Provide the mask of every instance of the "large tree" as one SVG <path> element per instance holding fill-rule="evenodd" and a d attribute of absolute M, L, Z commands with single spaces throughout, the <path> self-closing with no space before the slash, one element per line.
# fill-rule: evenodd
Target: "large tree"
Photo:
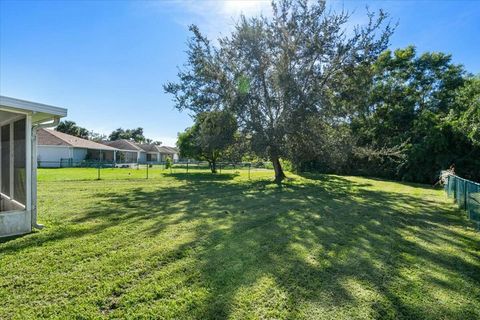
<path fill-rule="evenodd" d="M 109 136 L 109 140 L 112 141 L 119 140 L 121 139 L 132 140 L 139 143 L 152 142 L 144 136 L 143 132 L 143 128 L 139 127 L 137 128 L 131 129 L 127 129 L 119 128 L 113 131 Z"/>
<path fill-rule="evenodd" d="M 454 163 L 461 175 L 478 178 L 480 171 L 478 170 L 480 150 L 475 144 L 475 120 L 474 116 L 478 109 L 478 96 L 479 88 L 475 89 L 475 80 L 471 79 L 465 82 L 465 71 L 461 65 L 454 64 L 450 55 L 438 52 L 426 52 L 418 56 L 414 47 L 410 46 L 403 49 L 385 51 L 372 66 L 372 83 L 363 87 L 368 99 L 357 105 L 357 110 L 351 121 L 353 133 L 359 146 L 370 146 L 374 148 L 394 148 L 404 144 L 404 156 L 399 162 L 379 157 L 357 161 L 357 168 L 364 167 L 366 174 L 420 182 L 435 182 L 438 178 L 440 170 L 448 168 Z"/>
<path fill-rule="evenodd" d="M 235 134 L 237 130 L 237 126 L 235 118 L 228 111 L 212 111 L 210 112 L 204 112 L 197 115 L 194 125 L 178 135 L 177 145 L 183 158 L 191 158 L 202 161 L 206 161 L 209 163 L 212 173 L 216 173 L 216 165 L 218 160 L 223 156 L 225 152 L 235 141 Z"/>
<path fill-rule="evenodd" d="M 260 17 L 248 18 L 241 16 L 233 32 L 228 36 L 218 39 L 218 45 L 213 45 L 194 25 L 190 28 L 194 35 L 188 44 L 188 63 L 178 72 L 179 82 L 166 84 L 164 88 L 166 92 L 173 94 L 178 110 L 188 109 L 196 113 L 212 110 L 223 109 L 232 111 L 236 116 L 241 130 L 250 136 L 253 150 L 260 156 L 268 156 L 272 162 L 275 170 L 275 179 L 278 183 L 285 177 L 279 159 L 289 156 L 287 144 L 311 118 L 331 117 L 332 105 L 328 102 L 338 82 L 338 74 L 344 73 L 355 66 L 372 61 L 386 48 L 392 29 L 388 24 L 383 27 L 387 15 L 380 11 L 378 15 L 368 13 L 368 24 L 347 29 L 350 16 L 347 12 L 334 12 L 326 8 L 325 1 L 311 2 L 306 0 L 296 1 L 285 1 L 272 2 L 273 18 Z"/>
<path fill-rule="evenodd" d="M 84 139 L 89 139 L 90 135 L 90 132 L 86 129 L 77 125 L 75 121 L 64 120 L 59 123 L 55 130 L 61 132 L 78 137 Z"/>
<path fill-rule="evenodd" d="M 478 147 L 480 147 L 480 75 L 467 78 L 463 87 L 456 92 L 455 101 L 455 111 L 449 116 L 452 118 L 457 119 L 456 126 L 472 143 Z"/>
<path fill-rule="evenodd" d="M 95 132 L 79 126 L 73 121 L 65 120 L 66 121 L 61 121 L 55 129 L 57 131 L 65 133 L 84 139 L 93 140 L 91 141 L 99 142 L 106 139 L 106 135 Z"/>

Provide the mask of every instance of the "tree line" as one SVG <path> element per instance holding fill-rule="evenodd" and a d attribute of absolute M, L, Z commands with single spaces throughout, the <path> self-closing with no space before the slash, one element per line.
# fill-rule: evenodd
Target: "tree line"
<path fill-rule="evenodd" d="M 84 139 L 91 140 L 96 142 L 122 140 L 120 139 L 130 140 L 138 143 L 153 144 L 161 145 L 161 142 L 150 139 L 144 136 L 143 128 L 139 127 L 138 128 L 130 129 L 117 128 L 109 135 L 100 134 L 77 125 L 76 122 L 68 120 L 62 120 L 54 130 L 78 137 Z"/>
<path fill-rule="evenodd" d="M 480 78 L 467 73 L 463 66 L 454 64 L 450 55 L 438 52 L 417 53 L 414 46 L 393 50 L 388 50 L 389 40 L 395 29 L 386 11 L 366 12 L 367 23 L 350 28 L 351 13 L 344 11 L 336 12 L 328 9 L 324 1 L 313 2 L 305 0 L 293 1 L 284 0 L 272 2 L 272 16 L 240 17 L 231 33 L 212 42 L 194 24 L 190 28 L 192 35 L 188 42 L 187 61 L 178 74 L 178 80 L 164 84 L 165 92 L 172 94 L 176 108 L 193 112 L 195 124 L 179 135 L 180 152 L 189 157 L 205 159 L 210 162 L 239 156 L 239 149 L 246 156 L 272 160 L 277 182 L 285 178 L 281 159 L 290 162 L 294 170 L 366 175 L 420 182 L 435 182 L 440 170 L 455 166 L 457 173 L 471 179 L 480 179 Z"/>

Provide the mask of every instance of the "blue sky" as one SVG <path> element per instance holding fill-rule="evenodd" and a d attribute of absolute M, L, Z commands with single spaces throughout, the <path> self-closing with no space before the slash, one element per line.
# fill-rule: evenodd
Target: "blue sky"
<path fill-rule="evenodd" d="M 143 126 L 146 136 L 162 141 L 167 145 L 174 145 L 177 133 L 192 123 L 189 116 L 174 109 L 170 96 L 163 93 L 162 84 L 170 80 L 176 80 L 177 67 L 184 63 L 189 24 L 195 23 L 210 37 L 228 33 L 240 11 L 252 16 L 261 12 L 268 14 L 270 1 L 91 1 L 2 1 L 0 3 L 0 94 L 55 105 L 67 107 L 69 111 L 68 118 L 89 129 L 107 134 L 117 127 L 130 128 Z M 440 51 L 451 53 L 455 62 L 463 64 L 470 73 L 480 73 L 480 1 L 331 1 L 330 6 L 355 11 L 352 22 L 363 23 L 366 4 L 372 9 L 384 8 L 399 25 L 391 40 L 391 48 L 403 47 L 413 43 L 420 51 Z"/>

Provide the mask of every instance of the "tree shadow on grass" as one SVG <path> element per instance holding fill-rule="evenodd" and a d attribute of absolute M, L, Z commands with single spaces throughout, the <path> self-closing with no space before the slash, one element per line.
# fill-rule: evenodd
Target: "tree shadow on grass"
<path fill-rule="evenodd" d="M 430 184 L 422 183 L 411 182 L 394 180 L 384 179 L 376 177 L 368 177 L 368 179 L 376 181 L 391 182 L 410 187 L 415 188 L 428 189 L 437 190 L 442 188 L 438 185 L 434 185 Z"/>
<path fill-rule="evenodd" d="M 403 268 L 408 268 L 408 262 L 402 255 L 412 255 L 426 266 L 432 265 L 451 274 L 451 292 L 457 294 L 466 294 L 453 285 L 453 278 L 459 277 L 468 282 L 479 284 L 479 265 L 464 260 L 460 261 L 452 254 L 438 254 L 406 238 L 402 230 L 415 226 L 415 234 L 422 234 L 432 230 L 438 231 L 449 225 L 461 225 L 466 221 L 452 216 L 441 217 L 446 213 L 420 199 L 408 196 L 383 192 L 360 191 L 358 196 L 365 200 L 363 204 L 349 198 L 344 192 L 309 190 L 308 186 L 297 188 L 291 185 L 289 194 L 275 193 L 264 195 L 258 201 L 254 216 L 239 217 L 224 236 L 222 250 L 204 252 L 206 282 L 215 284 L 215 294 L 205 314 L 209 318 L 224 318 L 232 312 L 232 302 L 235 298 L 236 288 L 253 286 L 264 275 L 272 276 L 289 298 L 288 310 L 294 310 L 289 317 L 296 318 L 301 310 L 295 310 L 298 304 L 305 301 L 323 306 L 326 310 L 346 304 L 355 304 L 354 288 L 349 288 L 347 279 L 373 289 L 381 296 L 371 307 L 373 317 L 386 318 L 423 318 L 432 313 L 428 301 L 436 301 L 434 296 L 430 296 L 428 290 L 422 290 L 424 304 L 407 303 L 401 298 L 410 288 L 409 282 L 415 286 L 425 286 L 408 279 L 399 271 Z M 452 309 L 439 306 L 442 314 L 455 318 L 461 316 Z M 410 215 L 404 204 L 421 207 L 420 215 Z M 467 308 L 461 314 L 475 318 L 475 310 Z M 277 202 L 282 206 L 274 207 L 280 211 L 272 214 L 270 203 Z M 306 206 L 299 199 L 315 195 L 321 198 L 310 198 Z M 219 271 L 225 274 L 226 270 L 232 271 L 224 277 L 216 278 Z M 469 243 L 478 249 L 478 240 Z M 230 279 L 230 285 L 224 285 L 225 278 Z M 401 290 L 394 288 L 404 281 Z M 480 258 L 475 254 L 471 254 L 472 260 Z M 331 186 L 326 190 L 342 190 Z M 435 238 L 435 234 L 428 233 L 428 237 Z M 462 245 L 461 249 L 467 249 L 468 245 Z M 229 203 L 221 203 L 223 208 Z M 252 277 L 252 269 L 256 276 Z"/>
<path fill-rule="evenodd" d="M 196 222 L 196 239 L 178 249 L 192 251 L 197 262 L 195 269 L 201 269 L 201 281 L 211 291 L 210 300 L 194 311 L 201 318 L 226 318 L 239 310 L 239 290 L 271 290 L 267 288 L 258 288 L 262 279 L 270 278 L 285 298 L 283 311 L 288 310 L 287 316 L 293 318 L 301 315 L 300 303 L 312 304 L 327 310 L 340 306 L 366 304 L 373 318 L 427 318 L 434 314 L 457 318 L 460 314 L 466 318 L 474 318 L 479 314 L 467 304 L 460 313 L 452 306 L 440 304 L 433 314 L 430 306 L 438 298 L 428 290 L 429 286 L 440 286 L 452 294 L 465 296 L 461 282 L 480 284 L 478 260 L 480 255 L 470 250 L 479 247 L 479 239 L 471 239 L 451 230 L 452 226 L 462 228 L 468 222 L 453 209 L 445 208 L 431 201 L 403 194 L 366 190 L 367 184 L 359 184 L 340 177 L 329 177 L 320 181 L 304 181 L 300 184 L 286 183 L 279 187 L 266 181 L 232 184 L 191 179 L 188 185 L 172 190 L 159 190 L 151 192 L 134 191 L 128 198 L 106 195 L 110 201 L 118 201 L 127 211 L 135 208 L 136 212 L 125 212 L 121 220 L 155 219 L 144 231 L 153 235 L 160 233 L 169 226 Z M 363 302 L 356 294 L 357 287 L 373 291 L 378 298 Z M 467 260 L 437 248 L 445 244 L 467 252 Z M 408 268 L 424 277 L 420 282 L 408 278 Z M 257 306 L 268 302 L 253 301 L 249 312 L 254 313 Z M 437 277 L 418 269 L 417 265 L 430 269 Z M 105 212 L 96 214 L 95 218 L 108 216 Z M 219 230 L 218 223 L 228 226 Z M 152 212 L 151 208 L 159 208 L 158 212 Z M 473 302 L 480 302 L 476 297 Z"/>
<path fill-rule="evenodd" d="M 3 237 L 0 237 L 0 244 L 6 243 L 10 241 L 17 240 L 15 239 L 20 239 L 26 236 L 28 234 L 21 234 L 19 235 L 15 235 Z"/>
<path fill-rule="evenodd" d="M 220 173 L 212 174 L 214 173 L 194 172 L 188 173 L 165 173 L 164 175 L 167 177 L 176 179 L 176 180 L 201 182 L 218 181 L 225 181 L 232 180 L 240 174 L 232 173 Z"/>
<path fill-rule="evenodd" d="M 71 223 L 83 224 L 96 221 L 92 228 L 73 234 L 59 234 L 54 240 L 70 237 L 83 237 L 96 234 L 120 225 L 134 229 L 131 241 L 135 244 L 136 236 L 156 237 L 170 228 L 187 229 L 193 234 L 193 238 L 169 251 L 147 260 L 140 276 L 113 293 L 116 304 L 111 316 L 120 316 L 135 304 L 137 298 L 128 296 L 129 289 L 142 285 L 143 280 L 169 265 L 183 259 L 196 261 L 181 272 L 194 275 L 193 281 L 210 293 L 203 301 L 184 301 L 186 313 L 176 315 L 207 319 L 241 318 L 252 317 L 288 318 L 341 316 L 348 318 L 358 316 L 358 312 L 367 312 L 369 318 L 477 318 L 478 314 L 480 274 L 479 238 L 470 238 L 457 231 L 465 229 L 468 221 L 456 210 L 417 196 L 368 189 L 370 183 L 359 183 L 337 176 L 324 176 L 318 179 L 289 180 L 280 187 L 267 181 L 231 182 L 232 176 L 194 174 L 169 174 L 175 179 L 189 181 L 179 186 L 156 188 L 152 190 L 138 187 L 125 192 L 107 191 L 96 195 L 96 201 L 80 216 L 74 218 Z M 152 309 L 166 302 L 153 297 L 146 302 Z M 112 302 L 107 299 L 100 309 L 104 310 Z M 460 302 L 449 304 L 450 296 Z"/>

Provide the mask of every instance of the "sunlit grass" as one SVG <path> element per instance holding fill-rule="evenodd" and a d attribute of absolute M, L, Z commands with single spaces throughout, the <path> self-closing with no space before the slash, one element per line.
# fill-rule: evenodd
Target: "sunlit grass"
<path fill-rule="evenodd" d="M 271 183 L 272 171 L 252 171 L 250 180 L 246 170 L 228 170 L 214 176 L 206 171 L 185 172 L 152 168 L 148 181 L 131 169 L 106 169 L 102 180 L 96 181 L 95 169 L 47 169 L 39 171 L 39 216 L 46 229 L 21 237 L 0 241 L 0 319 L 51 318 L 84 318 L 271 319 L 399 319 L 480 319 L 480 236 L 466 218 L 445 196 L 442 190 L 372 179 L 326 175 L 293 175 L 281 186 Z"/>

